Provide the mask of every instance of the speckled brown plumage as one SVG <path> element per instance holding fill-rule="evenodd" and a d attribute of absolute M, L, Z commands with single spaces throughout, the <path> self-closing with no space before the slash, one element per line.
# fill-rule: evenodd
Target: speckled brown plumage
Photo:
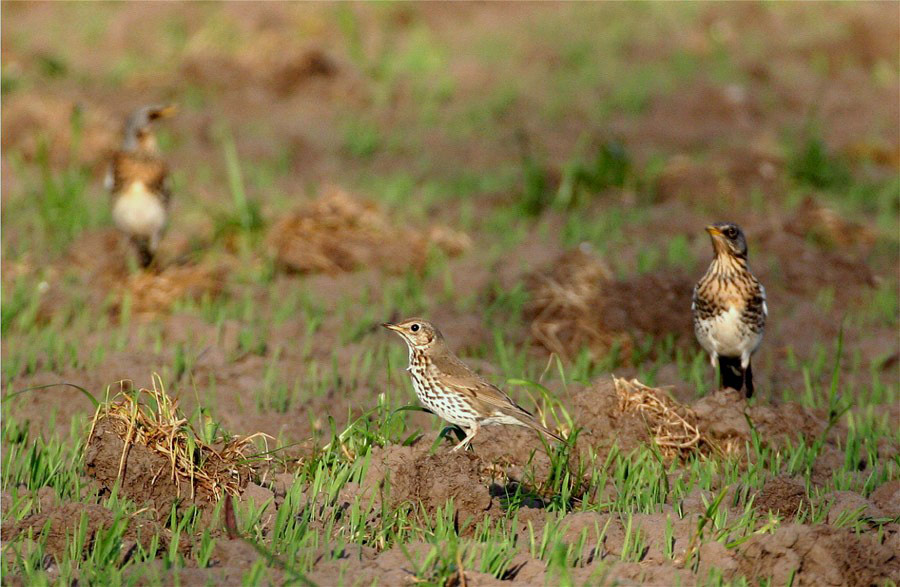
<path fill-rule="evenodd" d="M 443 419 L 466 430 L 467 436 L 453 450 L 467 447 L 481 426 L 502 424 L 525 426 L 558 440 L 563 439 L 542 425 L 532 414 L 517 404 L 501 390 L 471 370 L 448 349 L 440 332 L 428 322 L 420 319 L 411 319 L 395 324 L 386 323 L 384 326 L 398 333 L 409 346 L 409 371 L 414 389 L 420 402 L 431 411 Z"/>
<path fill-rule="evenodd" d="M 753 393 L 752 369 L 750 359 L 762 340 L 767 314 L 765 288 L 751 272 L 747 263 L 747 249 L 745 237 L 738 226 L 730 223 L 721 223 L 706 227 L 712 239 L 715 256 L 706 273 L 694 288 L 692 308 L 695 333 L 701 345 L 709 354 L 713 366 L 719 368 L 722 386 L 745 391 L 748 397 Z"/>

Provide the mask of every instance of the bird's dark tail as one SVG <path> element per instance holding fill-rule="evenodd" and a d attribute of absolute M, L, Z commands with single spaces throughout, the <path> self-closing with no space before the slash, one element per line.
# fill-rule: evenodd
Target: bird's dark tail
<path fill-rule="evenodd" d="M 752 369 L 749 364 L 746 370 L 741 368 L 741 357 L 731 357 L 719 356 L 719 364 L 720 382 L 722 388 L 730 388 L 740 391 L 744 390 L 747 398 L 753 395 L 754 389 L 752 379 Z"/>
<path fill-rule="evenodd" d="M 530 427 L 545 437 L 551 437 L 560 442 L 565 442 L 564 438 L 558 434 L 552 431 L 545 426 L 536 418 L 526 411 L 520 408 L 521 412 L 515 416 L 521 423 L 523 425 Z"/>
<path fill-rule="evenodd" d="M 560 442 L 565 442 L 565 439 L 560 435 L 552 431 L 538 422 L 536 427 L 535 425 L 535 429 L 543 435 L 551 437 L 556 440 Z"/>

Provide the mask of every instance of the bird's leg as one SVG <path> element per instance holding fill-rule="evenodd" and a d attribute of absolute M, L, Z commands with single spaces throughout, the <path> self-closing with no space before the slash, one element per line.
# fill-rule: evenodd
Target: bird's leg
<path fill-rule="evenodd" d="M 715 352 L 710 352 L 709 355 L 711 364 L 714 370 L 714 389 L 721 389 L 721 371 L 720 366 L 718 360 L 718 354 Z"/>
<path fill-rule="evenodd" d="M 754 390 L 752 371 L 752 367 L 749 360 L 747 366 L 743 373 L 745 392 L 746 397 L 749 398 L 753 396 Z"/>
<path fill-rule="evenodd" d="M 462 448 L 468 448 L 471 441 L 475 436 L 478 432 L 479 428 L 478 424 L 476 423 L 469 429 L 465 438 L 449 452 L 455 452 Z"/>
<path fill-rule="evenodd" d="M 151 253 L 155 254 L 157 250 L 162 236 L 161 232 L 155 232 L 150 238 L 149 244 L 148 246 Z"/>

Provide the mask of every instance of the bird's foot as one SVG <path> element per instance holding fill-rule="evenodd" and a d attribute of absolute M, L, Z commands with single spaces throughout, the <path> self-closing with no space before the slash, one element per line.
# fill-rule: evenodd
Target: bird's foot
<path fill-rule="evenodd" d="M 471 445 L 471 438 L 467 437 L 451 449 L 450 452 L 453 453 L 458 452 L 461 448 L 465 451 L 472 450 L 474 453 L 474 449 Z"/>
<path fill-rule="evenodd" d="M 478 428 L 473 426 L 466 435 L 450 452 L 457 452 L 461 448 L 468 449 L 472 440 L 478 432 Z"/>

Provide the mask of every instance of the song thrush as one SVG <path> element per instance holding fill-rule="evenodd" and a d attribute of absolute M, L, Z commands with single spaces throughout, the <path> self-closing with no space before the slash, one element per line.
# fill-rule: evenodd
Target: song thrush
<path fill-rule="evenodd" d="M 141 266 L 147 268 L 152 262 L 160 240 L 167 224 L 170 193 L 168 182 L 168 168 L 158 151 L 155 137 L 150 126 L 154 121 L 171 116 L 175 111 L 174 106 L 154 106 L 141 107 L 130 116 L 125 126 L 122 146 L 113 155 L 105 180 L 106 186 L 112 196 L 112 214 L 115 225 L 132 240 L 137 249 Z"/>
<path fill-rule="evenodd" d="M 721 385 L 738 391 L 745 390 L 746 396 L 751 397 L 754 390 L 752 378 L 751 357 L 762 341 L 767 312 L 765 289 L 748 267 L 746 238 L 740 228 L 732 223 L 718 223 L 705 227 L 711 238 L 715 256 L 707 271 L 694 288 L 692 310 L 695 334 L 702 347 L 709 353 L 711 362 L 714 368 L 718 366 Z"/>
<path fill-rule="evenodd" d="M 561 437 L 543 426 L 533 415 L 517 404 L 502 391 L 471 370 L 449 350 L 439 330 L 428 322 L 414 317 L 398 323 L 384 323 L 383 326 L 398 333 L 409 346 L 409 371 L 414 389 L 420 402 L 431 411 L 448 422 L 466 430 L 466 437 L 451 450 L 456 451 L 469 445 L 482 426 L 503 424 L 529 427 L 540 433 L 561 441 Z"/>

